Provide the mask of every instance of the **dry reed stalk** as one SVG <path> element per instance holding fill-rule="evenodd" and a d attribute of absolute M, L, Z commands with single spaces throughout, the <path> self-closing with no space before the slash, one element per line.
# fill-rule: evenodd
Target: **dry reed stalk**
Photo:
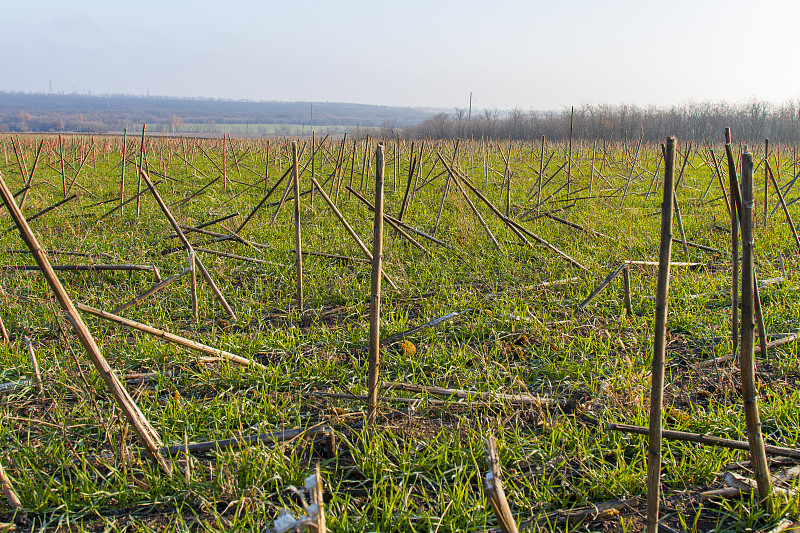
<path fill-rule="evenodd" d="M 677 192 L 676 189 L 673 193 L 673 197 L 675 218 L 677 221 L 680 234 L 681 238 L 680 241 L 682 245 L 684 253 L 687 259 L 687 262 L 691 262 L 691 258 L 689 254 L 688 247 L 681 214 L 677 196 Z"/>
<path fill-rule="evenodd" d="M 141 139 L 139 158 L 137 173 L 137 184 L 136 207 L 136 219 L 138 220 L 140 216 L 140 199 L 142 175 L 144 164 L 145 140 L 145 132 L 146 124 L 143 124 Z"/>
<path fill-rule="evenodd" d="M 124 198 L 125 176 L 126 159 L 127 135 L 127 128 L 125 128 L 123 134 L 122 158 L 121 165 L 120 191 L 119 196 L 119 204 L 120 216 L 124 215 L 123 214 Z"/>
<path fill-rule="evenodd" d="M 384 147 L 382 143 L 377 146 L 376 153 L 375 202 L 373 228 L 373 242 L 370 309 L 369 350 L 368 369 L 368 412 L 367 419 L 369 423 L 374 424 L 377 414 L 377 401 L 380 355 L 380 323 L 382 255 L 383 235 L 384 165 Z"/>
<path fill-rule="evenodd" d="M 156 293 L 189 272 L 189 267 L 181 273 L 167 278 L 157 283 L 151 288 L 123 304 L 111 311 L 114 314 L 118 314 L 136 304 L 142 301 Z"/>
<path fill-rule="evenodd" d="M 0 464 L 0 487 L 6 498 L 11 509 L 16 521 L 24 521 L 27 517 L 22 505 L 21 501 L 3 468 L 1 461 Z"/>
<path fill-rule="evenodd" d="M 744 152 L 741 157 L 742 172 L 741 189 L 742 196 L 741 209 L 742 258 L 741 343 L 741 389 L 751 457 L 760 500 L 767 512 L 772 512 L 771 480 L 765 452 L 757 401 L 758 395 L 755 378 L 754 333 L 755 326 L 754 315 L 754 254 L 753 221 L 754 217 L 753 182 L 753 168 L 752 155 L 748 152 Z"/>
<path fill-rule="evenodd" d="M 623 278 L 624 300 L 626 311 L 630 317 L 634 315 L 632 307 L 631 289 L 630 276 L 630 267 L 626 263 L 623 273 Z"/>
<path fill-rule="evenodd" d="M 409 167 L 405 191 L 398 216 L 398 220 L 402 221 L 404 215 L 408 206 L 409 196 L 415 172 L 417 160 L 416 155 L 414 152 L 414 143 L 412 140 L 411 149 Z"/>
<path fill-rule="evenodd" d="M 798 238 L 797 230 L 796 229 L 791 216 L 788 210 L 784 197 L 772 172 L 772 170 L 768 162 L 765 165 L 765 172 L 767 172 L 778 195 L 781 205 L 786 217 L 794 239 L 798 247 L 798 251 L 800 251 L 800 238 Z M 765 195 L 765 202 L 767 201 Z"/>
<path fill-rule="evenodd" d="M 734 440 L 710 435 L 671 430 L 662 430 L 663 438 L 670 440 L 677 440 L 727 448 L 736 450 L 749 451 L 749 443 L 745 441 Z M 772 456 L 785 457 L 800 459 L 800 449 L 766 445 L 765 448 L 766 453 Z M 612 423 L 607 423 L 603 425 L 613 431 L 643 435 L 649 435 L 649 428 L 624 424 Z"/>
<path fill-rule="evenodd" d="M 544 169 L 544 161 L 545 141 L 545 137 L 543 134 L 542 139 L 540 157 L 539 175 L 537 181 L 538 187 L 537 191 L 536 208 L 536 214 L 538 215 L 540 211 L 541 202 L 542 180 L 542 176 Z"/>
<path fill-rule="evenodd" d="M 26 346 L 33 373 L 33 380 L 37 394 L 42 394 L 43 390 L 43 385 L 40 370 L 33 346 L 31 340 L 28 336 L 22 336 Z"/>
<path fill-rule="evenodd" d="M 438 228 L 438 224 L 439 225 L 443 207 L 443 205 L 448 194 L 449 188 L 452 173 L 453 172 L 449 171 L 442 195 L 441 201 L 437 211 L 437 215 L 435 225 L 431 233 L 434 234 Z M 450 166 L 453 167 L 457 156 L 460 139 L 457 139 L 455 147 Z M 440 160 L 442 155 L 439 155 Z"/>
<path fill-rule="evenodd" d="M 371 262 L 374 260 L 372 254 L 341 213 L 337 207 L 312 175 L 310 178 L 317 187 L 321 195 L 333 212 L 336 217 L 345 228 L 349 235 L 351 236 L 367 259 Z M 391 278 L 382 269 L 382 276 L 394 290 L 398 290 L 397 286 Z"/>
<path fill-rule="evenodd" d="M 190 288 L 192 307 L 192 315 L 196 324 L 199 324 L 199 305 L 196 270 L 196 253 L 193 251 L 189 253 L 189 266 L 188 268 L 190 276 Z"/>
<path fill-rule="evenodd" d="M 422 245 L 415 239 L 406 233 L 399 224 L 394 222 L 388 215 L 384 213 L 383 216 L 384 221 L 388 223 L 392 228 L 427 255 L 432 257 L 432 254 Z M 346 186 L 347 189 L 358 198 L 361 202 L 365 204 L 369 210 L 374 212 L 375 208 L 371 202 L 370 202 L 355 190 L 350 189 Z"/>
<path fill-rule="evenodd" d="M 8 333 L 4 324 L 2 320 L 2 317 L 0 315 L 0 337 L 5 343 L 9 343 L 10 339 Z"/>
<path fill-rule="evenodd" d="M 230 361 L 246 367 L 250 366 L 260 369 L 264 369 L 263 365 L 245 358 L 220 349 L 211 347 L 190 339 L 141 323 L 89 306 L 82 304 L 75 304 L 77 309 L 88 313 L 97 317 L 102 318 L 153 336 L 161 339 L 199 352 L 205 354 L 224 358 Z"/>
<path fill-rule="evenodd" d="M 295 262 L 297 281 L 296 287 L 297 295 L 297 305 L 299 310 L 303 311 L 303 287 L 301 230 L 300 209 L 300 190 L 298 166 L 298 161 L 297 142 L 293 140 L 291 146 L 293 163 L 292 166 L 292 177 L 294 192 L 294 216 L 295 250 Z M 313 136 L 312 137 L 312 177 L 313 175 L 314 155 Z M 313 196 L 314 187 L 312 184 L 312 198 Z"/>
<path fill-rule="evenodd" d="M 483 392 L 471 391 L 430 386 L 423 386 L 409 383 L 395 382 L 387 382 L 382 384 L 382 388 L 386 390 L 400 390 L 418 393 L 426 393 L 439 396 L 452 397 L 467 399 L 472 399 L 479 398 L 484 400 L 536 406 L 549 405 L 557 403 L 556 401 L 550 398 L 539 397 L 526 394 L 507 394 L 492 392 Z"/>
<path fill-rule="evenodd" d="M 104 219 L 111 215 L 129 203 L 139 198 L 143 195 L 150 191 L 148 190 L 141 191 L 134 196 L 124 201 L 122 205 L 116 206 L 97 219 L 96 223 L 98 223 Z M 157 181 L 153 184 L 156 185 L 162 183 L 162 181 Z"/>
<path fill-rule="evenodd" d="M 171 475 L 171 466 L 156 452 L 161 443 L 159 437 L 123 386 L 114 372 L 105 359 L 95 341 L 57 277 L 47 258 L 14 200 L 1 175 L 0 177 L 0 195 L 19 229 L 23 239 L 30 250 L 61 307 L 67 315 L 67 319 L 109 390 L 134 428 L 152 460 L 156 462 L 167 475 Z"/>
<path fill-rule="evenodd" d="M 576 311 L 581 311 L 606 287 L 622 272 L 627 270 L 628 263 L 623 262 L 612 271 L 595 289 L 586 299 L 577 306 Z"/>
<path fill-rule="evenodd" d="M 168 208 L 160 196 L 146 172 L 141 171 L 140 175 L 145 181 L 148 187 L 152 193 L 163 213 L 189 253 L 193 252 L 192 246 L 181 230 Z M 211 276 L 203 264 L 199 257 L 195 256 L 196 266 L 200 269 L 201 273 L 225 311 L 230 316 L 235 320 L 236 316 L 233 310 L 224 297 Z"/>
<path fill-rule="evenodd" d="M 32 184 L 32 180 L 36 169 L 44 142 L 44 139 L 42 139 L 37 150 L 31 169 L 27 176 L 26 186 L 25 187 L 22 194 L 23 194 L 19 204 L 20 210 L 22 210 L 24 206 L 27 195 Z M 25 162 L 23 157 L 22 161 Z"/>
<path fill-rule="evenodd" d="M 499 528 L 502 533 L 517 533 L 518 530 L 516 522 L 512 514 L 502 485 L 499 455 L 497 451 L 496 441 L 493 435 L 489 435 L 485 444 L 485 457 L 488 471 L 485 476 L 484 483 L 484 489 L 498 522 Z"/>
<path fill-rule="evenodd" d="M 457 187 L 484 229 L 497 250 L 502 251 L 502 248 L 492 232 L 481 215 L 472 201 L 466 193 L 459 180 L 448 166 L 449 177 L 448 182 L 451 180 L 455 183 Z M 437 153 L 441 160 L 441 155 L 437 152 Z"/>
<path fill-rule="evenodd" d="M 74 194 L 73 195 L 58 202 L 46 208 L 41 210 L 33 215 L 27 218 L 27 222 L 31 223 L 30 222 L 43 215 L 76 198 L 78 196 Z M 17 228 L 16 223 L 5 230 L 3 234 L 7 233 Z"/>
<path fill-rule="evenodd" d="M 87 151 L 78 168 L 75 175 L 67 188 L 67 195 L 71 190 L 71 188 L 75 185 L 78 178 L 87 160 L 90 153 L 94 146 L 94 142 L 92 139 L 91 144 L 89 151 Z"/>
<path fill-rule="evenodd" d="M 67 196 L 66 175 L 65 172 L 64 164 L 63 143 L 61 135 L 58 136 L 59 146 L 60 165 L 61 169 L 62 183 L 63 197 L 66 198 Z"/>
<path fill-rule="evenodd" d="M 174 456 L 191 453 L 203 453 L 216 450 L 237 449 L 242 447 L 261 443 L 265 444 L 286 442 L 306 436 L 314 436 L 330 432 L 330 428 L 322 423 L 308 427 L 288 430 L 282 430 L 219 440 L 185 444 L 161 448 L 159 452 L 165 455 Z"/>
<path fill-rule="evenodd" d="M 736 164 L 733 157 L 730 127 L 725 127 L 725 147 L 729 176 L 729 191 L 731 198 L 730 204 L 731 234 L 732 295 L 731 326 L 732 352 L 736 354 L 738 346 L 739 320 L 739 248 L 738 244 L 739 238 L 739 206 L 736 200 L 738 196 L 739 185 L 736 172 Z"/>
<path fill-rule="evenodd" d="M 665 172 L 663 197 L 661 206 L 662 212 L 658 276 L 655 314 L 654 339 L 649 424 L 649 438 L 647 468 L 647 520 L 646 529 L 648 533 L 657 533 L 658 527 L 662 438 L 662 411 L 665 363 L 666 331 L 671 253 L 675 163 L 677 139 L 670 136 L 667 141 L 666 154 L 664 160 Z"/>

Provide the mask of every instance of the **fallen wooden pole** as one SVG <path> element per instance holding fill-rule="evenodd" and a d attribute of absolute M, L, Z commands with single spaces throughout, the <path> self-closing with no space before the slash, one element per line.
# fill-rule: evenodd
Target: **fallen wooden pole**
<path fill-rule="evenodd" d="M 166 474 L 171 476 L 171 466 L 156 452 L 162 441 L 122 384 L 119 379 L 105 359 L 95 341 L 57 277 L 23 215 L 14 201 L 12 195 L 1 175 L 0 177 L 0 194 L 20 232 L 21 236 L 32 253 L 43 274 L 68 320 L 110 392 L 135 430 L 150 457 Z"/>
<path fill-rule="evenodd" d="M 208 355 L 222 357 L 245 367 L 252 366 L 255 368 L 264 369 L 263 365 L 245 358 L 220 349 L 211 347 L 190 339 L 144 324 L 89 306 L 82 304 L 75 304 L 77 309 L 93 315 L 148 334 L 161 339 Z"/>
<path fill-rule="evenodd" d="M 27 219 L 27 222 L 30 222 L 54 209 L 55 209 L 77 197 L 74 193 L 73 195 L 58 202 L 36 213 Z M 8 228 L 3 232 L 4 234 L 18 228 L 17 223 Z"/>
<path fill-rule="evenodd" d="M 157 279 L 160 280 L 160 274 L 156 266 L 150 265 L 51 265 L 52 271 L 87 272 L 122 271 L 134 272 L 137 271 L 144 271 L 153 272 Z M 0 267 L 1 271 L 38 271 L 42 269 L 39 265 L 5 265 Z"/>

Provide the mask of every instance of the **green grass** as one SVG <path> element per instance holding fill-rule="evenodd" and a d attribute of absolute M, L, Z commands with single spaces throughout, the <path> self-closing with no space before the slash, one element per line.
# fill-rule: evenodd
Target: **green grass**
<path fill-rule="evenodd" d="M 384 338 L 454 311 L 464 311 L 456 319 L 410 336 L 418 351 L 411 357 L 393 345 L 382 350 L 381 379 L 487 392 L 528 393 L 562 399 L 563 409 L 422 402 L 412 414 L 384 418 L 371 430 L 349 426 L 363 420 L 365 407 L 356 401 L 315 397 L 314 390 L 366 394 L 370 265 L 304 256 L 305 312 L 296 310 L 292 205 L 285 205 L 270 225 L 275 206 L 262 210 L 241 232 L 242 237 L 269 247 L 253 249 L 232 240 L 205 246 L 274 263 L 253 264 L 206 254 L 200 257 L 239 315 L 235 323 L 226 318 L 207 285 L 200 281 L 200 324 L 192 320 L 188 275 L 122 315 L 261 362 L 267 371 L 243 369 L 224 362 L 199 363 L 195 354 L 88 315 L 84 317 L 108 361 L 119 373 L 160 372 L 153 381 L 127 387 L 166 445 L 212 440 L 325 422 L 334 427 L 339 453 L 329 458 L 322 443 L 305 439 L 173 459 L 176 475 L 168 480 L 151 464 L 125 455 L 139 445 L 60 313 L 41 275 L 21 272 L 0 272 L 0 315 L 14 339 L 0 346 L 0 382 L 31 377 L 22 335 L 31 336 L 46 380 L 41 397 L 31 388 L 0 396 L 2 461 L 35 528 L 95 531 L 208 530 L 264 531 L 285 507 L 297 515 L 303 510 L 287 487 L 300 486 L 319 461 L 326 487 L 328 527 L 333 531 L 473 531 L 497 525 L 481 488 L 485 467 L 483 444 L 489 431 L 497 437 L 508 499 L 520 522 L 540 513 L 645 495 L 646 439 L 586 425 L 585 414 L 607 421 L 647 425 L 656 268 L 631 269 L 634 316 L 625 316 L 621 283 L 618 278 L 580 314 L 572 311 L 621 260 L 658 258 L 659 188 L 645 196 L 658 162 L 656 145 L 644 148 L 624 205 L 617 196 L 579 201 L 557 215 L 605 234 L 599 238 L 543 217 L 522 224 L 590 268 L 582 273 L 540 245 L 527 248 L 473 194 L 469 195 L 503 248 L 497 251 L 453 183 L 435 235 L 458 249 L 455 253 L 419 237 L 434 256 L 430 258 L 385 228 L 384 268 L 401 289 L 383 288 L 381 332 Z M 728 365 L 701 370 L 694 363 L 730 352 L 729 334 L 731 301 L 715 292 L 729 289 L 729 257 L 690 248 L 690 259 L 707 265 L 700 269 L 673 268 L 670 296 L 665 426 L 745 440 L 738 373 Z M 104 263 L 155 264 L 165 278 L 186 267 L 186 253 L 160 254 L 177 242 L 152 197 L 144 195 L 138 220 L 134 204 L 97 224 L 94 219 L 115 205 L 87 206 L 119 195 L 121 139 L 98 138 L 77 182 L 79 198 L 31 222 L 43 248 L 112 254 Z M 746 460 L 746 453 L 669 441 L 663 452 L 664 519 L 675 528 L 728 531 L 764 527 L 798 511 L 795 499 L 766 516 L 751 499 L 700 505 L 700 490 L 722 486 L 718 475 L 730 461 Z M 220 206 L 264 174 L 268 144 L 264 140 L 234 141 L 227 154 L 227 177 L 173 212 L 181 224 L 196 225 L 238 211 L 224 226 L 236 227 L 263 196 L 263 184 Z M 781 334 L 798 328 L 797 249 L 779 210 L 766 226 L 756 223 L 759 278 L 779 277 L 779 252 L 784 258 L 787 280 L 762 290 L 767 331 Z M 799 437 L 797 347 L 792 344 L 773 350 L 759 368 L 763 428 L 767 442 L 796 448 Z M 168 204 L 187 197 L 220 173 L 222 141 L 192 141 L 148 139 L 148 159 L 155 170 L 170 177 L 157 187 Z M 728 252 L 728 236 L 712 227 L 728 223 L 724 203 L 700 201 L 712 174 L 697 154 L 691 158 L 678 195 L 688 240 Z M 110 310 L 153 285 L 151 272 L 58 274 L 74 301 Z M 304 196 L 300 207 L 305 250 L 360 257 L 360 252 L 319 196 Z M 504 164 L 497 146 L 462 141 L 457 164 L 502 211 L 506 200 L 499 190 Z M 24 210 L 29 216 L 63 198 L 57 140 L 48 136 Z M 539 149 L 519 142 L 512 150 L 512 214 L 518 216 L 534 205 L 527 193 L 537 178 Z M 630 171 L 621 144 L 612 144 L 596 157 L 592 196 L 609 195 L 624 185 Z M 445 175 L 418 190 L 404 220 L 421 230 L 433 231 Z M 387 144 L 386 212 L 399 213 L 411 144 L 403 143 L 397 170 L 394 142 Z M 342 188 L 338 205 L 357 233 L 370 246 L 372 215 Z M 588 523 L 568 530 L 638 531 L 643 526 L 643 504 L 604 523 Z M 586 146 L 575 148 L 572 191 L 588 187 L 592 153 Z M 29 264 L 32 257 L 4 252 L 25 247 L 15 231 L 0 235 L 0 265 Z M 269 186 L 288 168 L 288 144 L 270 141 Z M 0 172 L 12 191 L 23 185 L 7 136 L 0 139 L 7 147 Z M 318 180 L 331 175 L 340 143 L 329 138 L 315 165 Z M 64 138 L 67 178 L 74 177 L 86 138 Z M 435 149 L 449 160 L 452 143 L 426 143 L 419 186 L 436 160 Z M 564 161 L 563 145 L 546 148 L 558 151 L 544 173 L 548 178 Z M 137 190 L 133 162 L 126 167 L 126 198 Z M 543 199 L 565 184 L 563 170 L 543 190 Z M 349 183 L 352 144 L 347 143 L 341 175 Z M 38 139 L 21 138 L 30 168 Z M 356 151 L 355 187 L 361 182 L 363 142 Z M 562 190 L 542 210 L 569 205 Z M 52 255 L 53 264 L 86 263 L 86 259 Z M 540 283 L 574 277 L 579 281 L 542 288 Z M 782 176 L 796 173 L 787 149 Z M 673 261 L 686 261 L 680 244 L 673 244 Z M 11 520 L 8 508 L 0 502 L 0 519 Z M 130 141 L 127 154 L 138 154 L 138 141 Z M 398 406 L 383 405 L 383 414 L 392 415 Z M 714 183 L 705 200 L 720 196 Z M 8 228 L 10 217 L 2 209 L 0 218 Z M 207 238 L 189 233 L 193 243 Z"/>

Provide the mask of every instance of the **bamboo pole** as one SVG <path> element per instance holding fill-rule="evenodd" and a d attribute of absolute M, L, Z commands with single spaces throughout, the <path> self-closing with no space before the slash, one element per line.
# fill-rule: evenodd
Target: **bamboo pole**
<path fill-rule="evenodd" d="M 292 151 L 293 165 L 292 177 L 294 190 L 294 216 L 296 269 L 297 281 L 297 305 L 299 310 L 303 311 L 303 289 L 301 229 L 300 212 L 300 190 L 298 166 L 298 161 L 297 142 L 292 140 L 291 149 Z M 315 155 L 312 135 L 312 177 L 314 174 L 313 170 Z M 314 190 L 314 186 L 312 183 L 311 193 L 313 199 Z"/>
<path fill-rule="evenodd" d="M 368 370 L 368 423 L 374 423 L 376 419 L 380 355 L 380 323 L 382 255 L 383 237 L 384 169 L 384 144 L 379 143 L 376 150 L 375 203 L 373 229 L 372 271 L 371 278 L 369 355 Z"/>
<path fill-rule="evenodd" d="M 772 513 L 771 485 L 770 474 L 765 452 L 757 401 L 758 395 L 755 378 L 754 333 L 755 326 L 754 315 L 754 263 L 753 250 L 754 246 L 753 231 L 754 210 L 753 187 L 753 166 L 752 155 L 745 151 L 741 156 L 742 172 L 741 191 L 742 195 L 741 216 L 742 248 L 742 261 L 741 342 L 741 387 L 751 460 L 761 502 L 767 512 Z"/>
<path fill-rule="evenodd" d="M 57 277 L 48 259 L 15 202 L 11 192 L 0 175 L 0 194 L 19 229 L 22 237 L 42 271 L 59 304 L 67 315 L 67 319 L 112 395 L 137 433 L 151 459 L 156 462 L 165 473 L 171 476 L 171 466 L 156 452 L 161 443 L 158 435 L 120 382 L 119 379 L 105 359 L 95 341 Z"/>
<path fill-rule="evenodd" d="M 674 136 L 667 139 L 663 200 L 661 206 L 662 212 L 658 277 L 655 314 L 655 323 L 650 406 L 647 481 L 647 533 L 657 533 L 658 529 L 662 436 L 662 409 L 663 397 L 668 300 L 672 234 L 674 176 L 677 140 Z"/>

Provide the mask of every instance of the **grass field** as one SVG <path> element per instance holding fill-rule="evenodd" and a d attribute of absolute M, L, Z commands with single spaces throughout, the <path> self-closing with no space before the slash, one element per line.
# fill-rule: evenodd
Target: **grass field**
<path fill-rule="evenodd" d="M 660 146 L 614 142 L 574 143 L 570 162 L 566 143 L 504 143 L 415 141 L 414 191 L 402 221 L 447 243 L 448 248 L 415 234 L 429 255 L 386 226 L 383 265 L 398 291 L 383 283 L 382 339 L 457 311 L 456 317 L 407 336 L 411 344 L 387 343 L 381 352 L 381 380 L 486 393 L 527 394 L 554 399 L 553 405 L 520 405 L 496 399 L 447 397 L 385 389 L 379 394 L 407 400 L 382 401 L 376 425 L 364 424 L 366 405 L 359 399 L 323 397 L 317 393 L 366 394 L 371 266 L 358 261 L 313 255 L 303 256 L 304 310 L 297 309 L 292 192 L 272 222 L 287 178 L 238 234 L 259 247 L 194 232 L 186 233 L 195 246 L 263 260 L 260 264 L 198 251 L 238 319 L 225 316 L 208 285 L 198 277 L 200 321 L 194 322 L 188 274 L 119 314 L 263 364 L 266 370 L 198 358 L 198 354 L 83 313 L 103 353 L 167 447 L 326 424 L 333 434 L 172 457 L 172 479 L 138 453 L 140 444 L 68 326 L 41 274 L 7 267 L 34 264 L 16 230 L 0 235 L 0 315 L 12 339 L 0 347 L 0 383 L 32 378 L 24 335 L 30 337 L 44 377 L 42 393 L 29 386 L 0 395 L 1 460 L 35 529 L 90 531 L 265 531 L 284 508 L 301 515 L 303 506 L 288 486 L 301 487 L 319 462 L 325 484 L 327 527 L 332 531 L 478 531 L 498 525 L 482 489 L 485 437 L 497 437 L 506 493 L 517 522 L 534 519 L 533 530 L 640 531 L 644 523 L 647 437 L 608 430 L 606 422 L 647 426 L 657 267 L 630 267 L 633 316 L 625 312 L 621 276 L 581 311 L 575 309 L 622 260 L 658 260 L 661 185 Z M 746 441 L 738 369 L 729 362 L 703 366 L 699 362 L 730 354 L 730 219 L 707 151 L 691 150 L 677 194 L 687 240 L 720 252 L 674 244 L 672 260 L 702 263 L 696 268 L 674 267 L 670 290 L 664 425 L 670 428 Z M 40 141 L 44 142 L 23 210 L 28 218 L 64 198 L 64 181 L 78 197 L 30 222 L 43 249 L 94 254 L 93 258 L 49 254 L 52 263 L 155 265 L 163 278 L 183 272 L 188 262 L 151 194 L 142 195 L 138 218 L 135 201 L 101 220 L 119 202 L 123 139 L 70 137 L 19 138 L 29 173 Z M 267 190 L 292 166 L 287 141 L 152 138 L 145 142 L 150 177 L 180 224 L 195 227 L 227 215 L 238 215 L 203 229 L 228 235 L 244 221 Z M 747 452 L 666 440 L 662 458 L 663 522 L 676 530 L 737 531 L 766 529 L 798 512 L 797 497 L 782 502 L 766 515 L 752 496 L 701 504 L 701 491 L 723 487 L 721 475 Z M 763 223 L 763 166 L 756 170 L 756 260 L 760 279 L 784 278 L 761 289 L 766 328 L 771 336 L 797 332 L 800 315 L 797 248 L 780 207 Z M 373 214 L 344 188 L 348 184 L 374 198 L 374 143 L 329 138 L 316 152 L 313 171 L 362 240 L 371 248 Z M 761 416 L 766 443 L 795 448 L 800 436 L 797 346 L 790 342 L 758 360 Z M 157 283 L 152 271 L 57 273 L 73 301 L 110 311 Z M 303 250 L 363 259 L 363 255 L 318 192 L 300 196 Z M 496 246 L 456 185 L 441 202 L 448 175 L 435 153 L 454 165 L 501 211 L 587 268 L 582 270 L 540 244 L 526 245 L 473 193 L 465 190 L 497 242 Z M 401 210 L 412 153 L 411 141 L 386 141 L 385 211 L 395 217 Z M 556 524 L 558 512 L 614 500 L 628 504 L 582 524 Z M 1 176 L 15 193 L 25 186 L 9 136 L 5 136 Z M 787 187 L 798 171 L 791 146 L 769 154 L 780 184 Z M 139 138 L 127 137 L 124 198 L 135 195 Z M 300 155 L 301 192 L 310 188 L 310 140 Z M 576 228 L 540 214 L 548 212 L 584 228 Z M 1 209 L 4 230 L 12 225 L 7 208 Z M 2 502 L 0 516 L 11 522 L 11 509 Z M 769 212 L 778 200 L 770 188 Z M 501 186 L 510 173 L 510 193 Z"/>

